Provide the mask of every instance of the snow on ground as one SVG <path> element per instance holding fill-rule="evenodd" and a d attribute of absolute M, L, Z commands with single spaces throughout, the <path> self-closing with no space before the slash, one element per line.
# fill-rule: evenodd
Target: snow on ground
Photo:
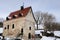
<path fill-rule="evenodd" d="M 56 40 L 60 40 L 58 37 Z"/>
<path fill-rule="evenodd" d="M 42 37 L 41 40 L 56 40 L 54 39 L 59 40 L 60 40 L 60 38 L 51 37 L 42 36 L 41 32 L 42 31 L 44 32 L 44 30 L 39 30 L 35 30 L 35 34 L 40 34 Z M 57 36 L 59 36 L 60 37 L 60 31 L 54 31 L 54 35 Z M 50 33 L 49 30 L 48 33 Z"/>
<path fill-rule="evenodd" d="M 50 37 L 43 36 L 41 40 L 54 40 L 56 38 Z"/>
<path fill-rule="evenodd" d="M 36 29 L 35 34 L 40 34 L 42 37 L 42 33 L 41 32 L 45 31 L 43 30 L 37 30 Z"/>
<path fill-rule="evenodd" d="M 60 31 L 54 31 L 54 33 L 55 35 L 60 37 Z"/>
<path fill-rule="evenodd" d="M 35 30 L 35 34 L 42 34 L 40 33 L 45 31 L 43 30 Z M 57 36 L 59 36 L 60 38 L 60 31 L 54 31 L 54 35 Z M 49 31 L 46 32 L 51 33 Z"/>
<path fill-rule="evenodd" d="M 57 39 L 55 40 L 60 40 L 59 38 L 49 37 L 44 36 L 40 39 L 43 40 L 54 40 Z"/>
<path fill-rule="evenodd" d="M 44 30 L 35 30 L 35 34 L 41 34 L 39 33 L 44 32 Z"/>

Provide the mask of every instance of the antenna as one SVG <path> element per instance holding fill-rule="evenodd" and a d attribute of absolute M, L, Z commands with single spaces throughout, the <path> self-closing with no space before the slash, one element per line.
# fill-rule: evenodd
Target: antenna
<path fill-rule="evenodd" d="M 23 3 L 23 8 L 24 6 L 24 1 Z"/>
<path fill-rule="evenodd" d="M 21 10 L 25 9 L 24 8 L 24 1 L 21 7 Z"/>

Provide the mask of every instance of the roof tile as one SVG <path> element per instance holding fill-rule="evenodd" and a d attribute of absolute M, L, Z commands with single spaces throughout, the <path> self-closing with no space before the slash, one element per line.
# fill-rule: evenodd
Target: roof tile
<path fill-rule="evenodd" d="M 23 10 L 18 10 L 11 13 L 10 13 L 9 17 L 13 17 L 13 15 L 17 15 L 21 14 L 23 18 L 25 16 L 28 14 L 29 10 L 31 7 L 26 7 L 28 8 L 24 8 Z M 23 14 L 24 15 L 22 15 L 22 14 Z"/>

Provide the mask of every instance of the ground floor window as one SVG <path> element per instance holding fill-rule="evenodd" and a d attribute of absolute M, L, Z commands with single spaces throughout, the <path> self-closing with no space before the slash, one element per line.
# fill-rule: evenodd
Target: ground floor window
<path fill-rule="evenodd" d="M 21 30 L 21 34 L 23 35 L 23 27 Z"/>
<path fill-rule="evenodd" d="M 31 33 L 28 34 L 28 39 L 31 39 Z"/>

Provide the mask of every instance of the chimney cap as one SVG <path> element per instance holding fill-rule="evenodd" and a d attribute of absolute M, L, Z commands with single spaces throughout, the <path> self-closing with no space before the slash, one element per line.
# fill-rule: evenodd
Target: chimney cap
<path fill-rule="evenodd" d="M 25 9 L 24 8 L 24 6 L 21 6 L 21 10 Z"/>

